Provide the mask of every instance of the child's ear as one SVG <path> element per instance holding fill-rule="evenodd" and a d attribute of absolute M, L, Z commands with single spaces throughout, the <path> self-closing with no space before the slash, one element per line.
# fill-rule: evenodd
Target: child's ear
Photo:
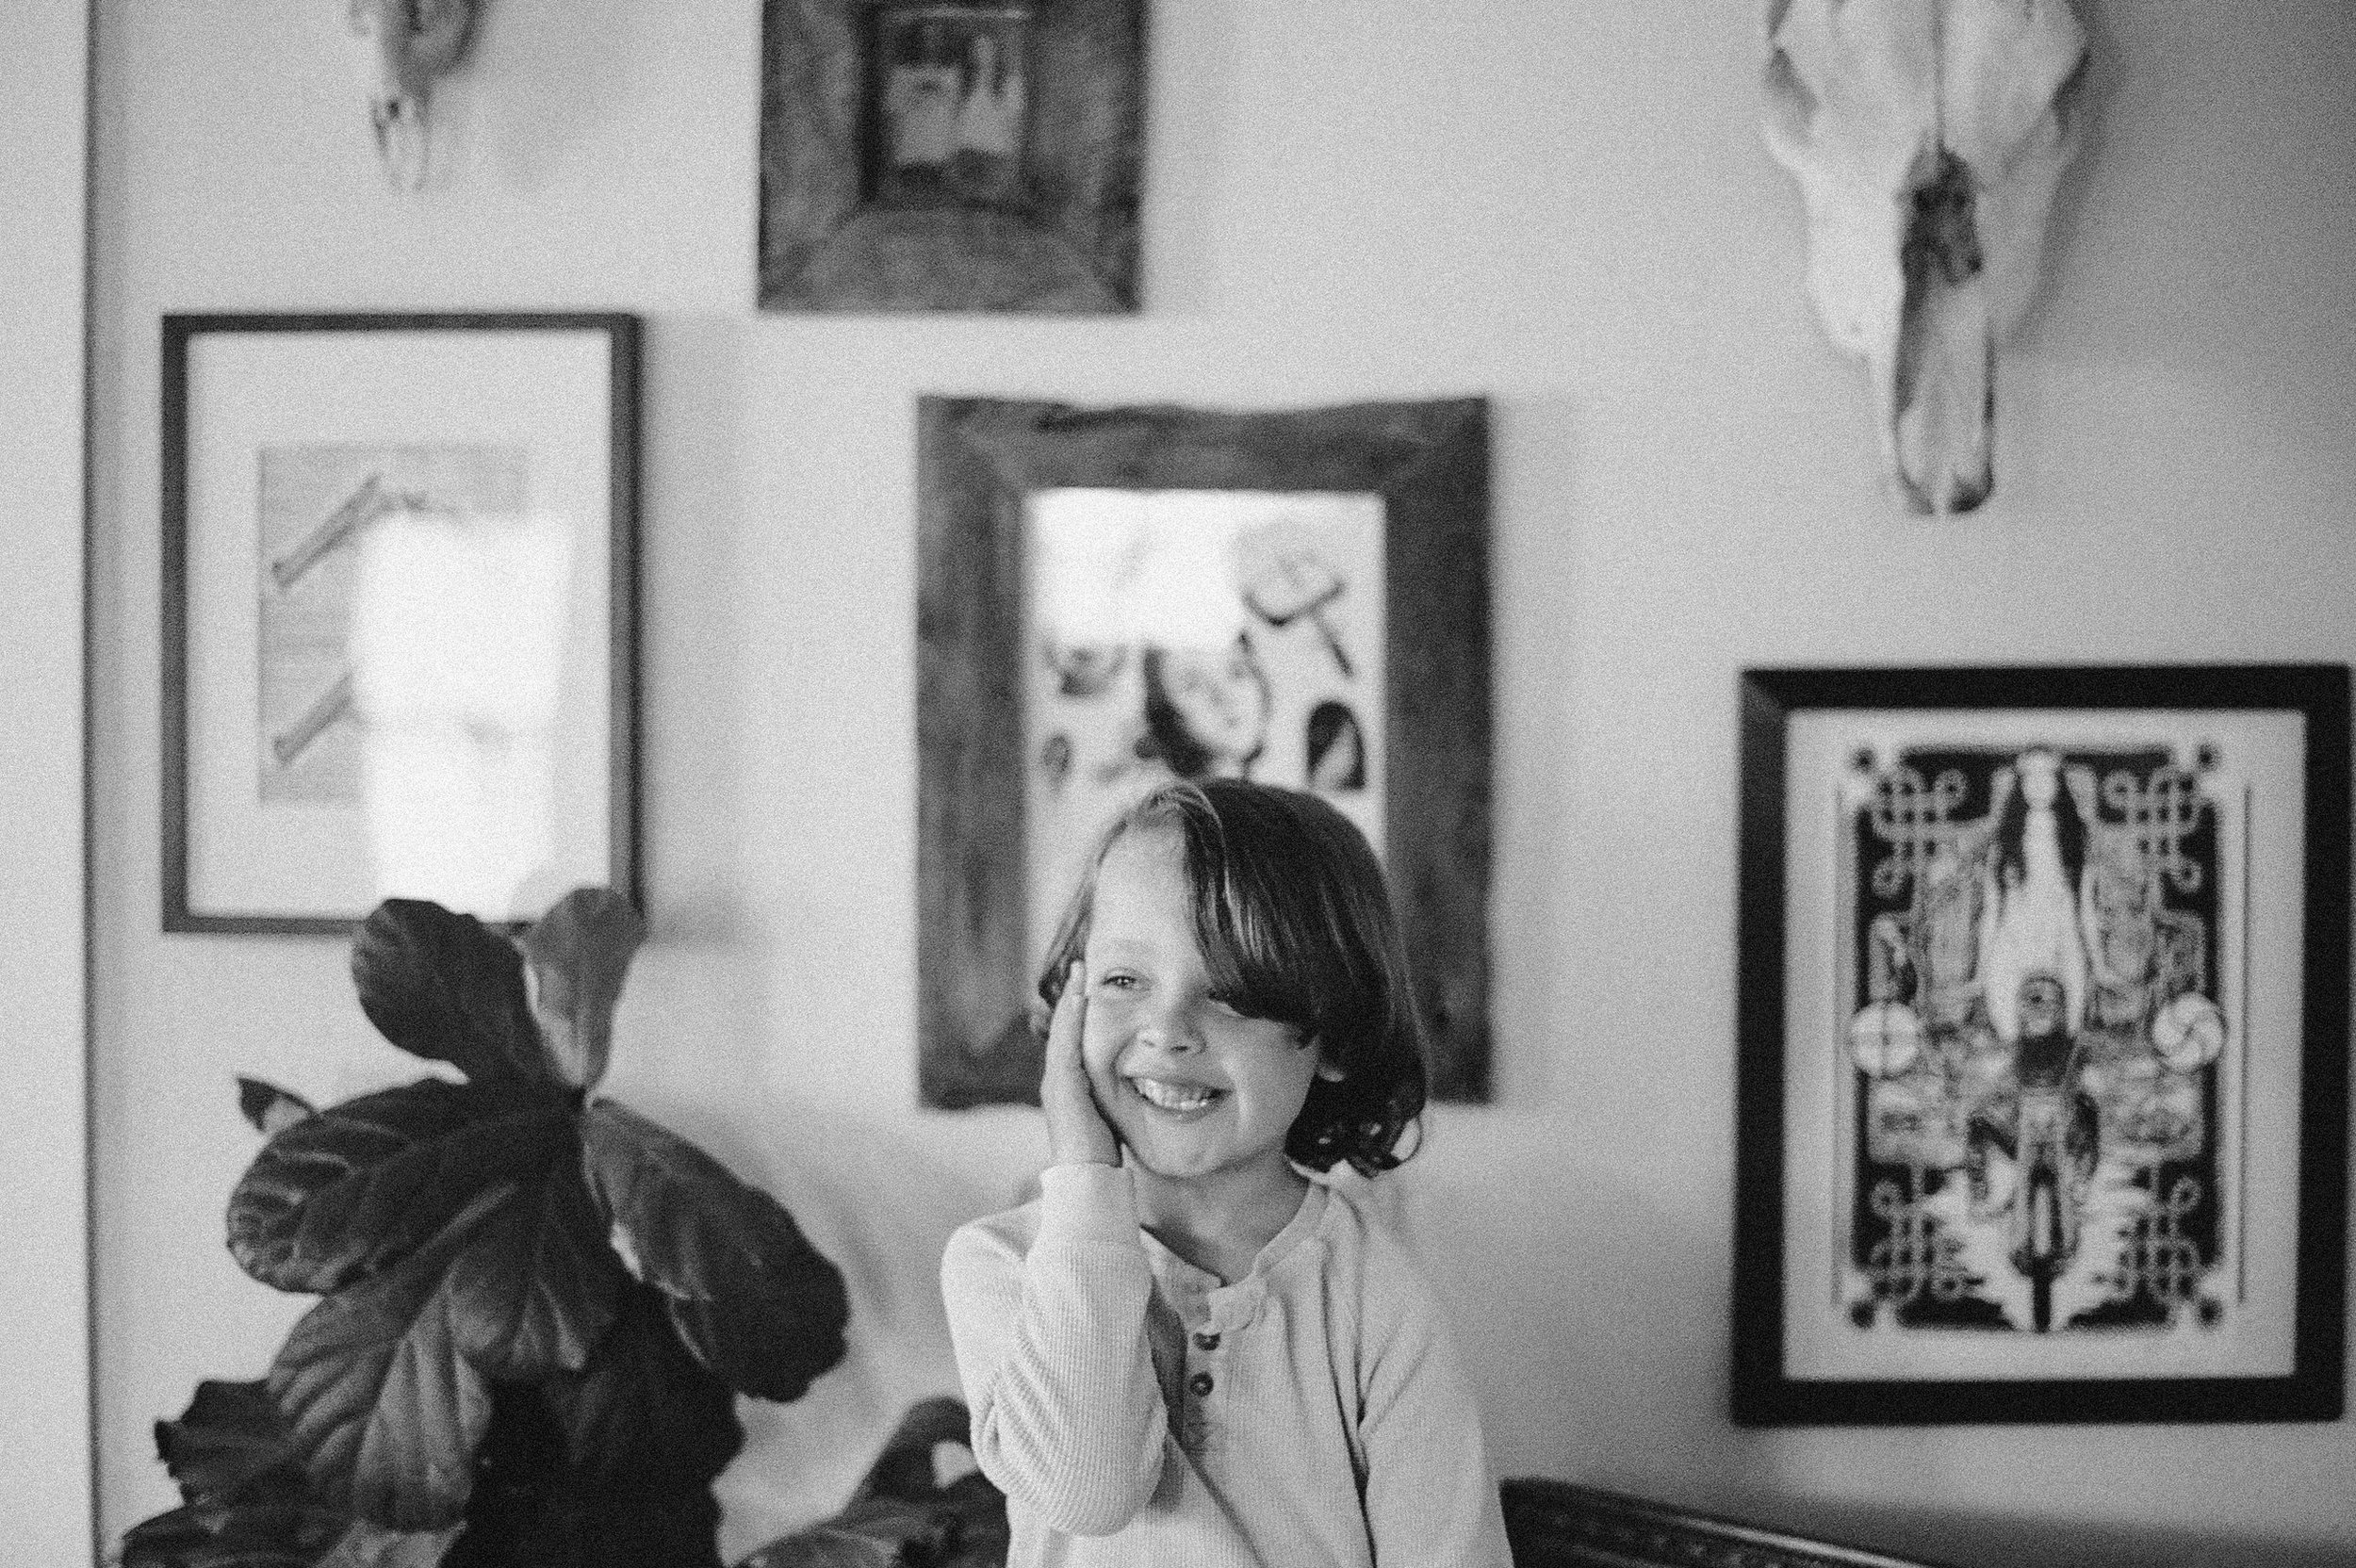
<path fill-rule="evenodd" d="M 1313 1037 L 1307 1042 L 1308 1047 L 1317 1053 L 1317 1063 L 1314 1070 L 1316 1078 L 1329 1082 L 1341 1082 L 1346 1076 L 1346 1070 L 1327 1054 L 1319 1039 Z"/>

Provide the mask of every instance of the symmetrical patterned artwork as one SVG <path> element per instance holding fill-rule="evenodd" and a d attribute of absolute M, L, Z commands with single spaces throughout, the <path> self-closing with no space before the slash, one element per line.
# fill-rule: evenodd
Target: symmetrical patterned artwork
<path fill-rule="evenodd" d="M 1858 1326 L 1890 1333 L 1936 1327 L 2040 1333 L 2198 1332 L 2232 1310 L 2239 1128 L 2219 1112 L 2237 1103 L 2239 954 L 2220 950 L 2239 890 L 2228 883 L 2219 835 L 2238 821 L 2243 802 L 2215 791 L 2216 753 L 2180 760 L 2164 748 L 2034 746 L 1864 753 L 1845 781 L 1841 937 L 1850 961 L 1852 1011 L 1842 1044 L 1852 1074 L 1851 1313 Z"/>
<path fill-rule="evenodd" d="M 2231 665 L 1752 670 L 1742 678 L 1742 780 L 1732 1411 L 1750 1424 L 2330 1419 L 2341 1410 L 2348 1004 L 2348 678 L 2345 667 Z"/>

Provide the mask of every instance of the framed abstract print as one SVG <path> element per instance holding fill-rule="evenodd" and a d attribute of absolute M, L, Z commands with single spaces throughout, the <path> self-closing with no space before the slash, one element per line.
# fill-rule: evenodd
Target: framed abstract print
<path fill-rule="evenodd" d="M 761 308 L 793 311 L 1115 313 L 1137 309 L 1145 22 L 1143 0 L 766 0 L 763 8 L 758 292 Z"/>
<path fill-rule="evenodd" d="M 344 933 L 386 897 L 420 897 L 501 925 L 529 922 L 576 885 L 636 891 L 634 697 L 637 318 L 613 315 L 172 315 L 162 320 L 163 929 L 185 932 Z"/>
<path fill-rule="evenodd" d="M 922 1098 L 931 1106 L 1035 1102 L 1041 1057 L 1028 1014 L 1054 927 L 1104 825 L 1148 788 L 1170 777 L 1241 776 L 1316 792 L 1353 822 L 1385 859 L 1418 989 L 1437 1097 L 1476 1100 L 1485 1094 L 1489 722 L 1485 404 L 1475 399 L 1245 415 L 1149 407 L 1086 410 L 1041 402 L 926 398 L 920 405 L 919 957 Z"/>
<path fill-rule="evenodd" d="M 2341 1413 L 2348 971 L 2348 677 L 2345 666 L 1752 670 L 1743 676 L 1739 1112 L 1733 1405 L 1746 1424 L 2330 1420 Z"/>

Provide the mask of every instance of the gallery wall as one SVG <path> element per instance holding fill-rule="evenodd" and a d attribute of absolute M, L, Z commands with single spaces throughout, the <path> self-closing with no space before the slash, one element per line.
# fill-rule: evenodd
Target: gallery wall
<path fill-rule="evenodd" d="M 914 399 L 931 391 L 1251 409 L 1480 393 L 1495 400 L 1495 1103 L 1436 1112 L 1425 1152 L 1385 1186 L 1445 1285 L 1504 1473 L 1568 1476 L 1983 1564 L 2356 1561 L 2356 1439 L 2346 1425 L 1736 1430 L 1724 1413 L 1733 1188 L 1735 677 L 1753 664 L 2350 660 L 2356 656 L 2356 12 L 2331 0 L 2238 9 L 2080 3 L 2095 36 L 2095 127 L 2056 219 L 2047 295 L 2000 368 L 1996 498 L 1969 520 L 1907 520 L 1879 492 L 1860 377 L 1824 344 L 1802 295 L 1799 202 L 1757 136 L 1755 20 L 1732 5 L 1193 0 L 1153 8 L 1142 315 L 1109 318 L 805 317 L 752 308 L 760 8 L 750 0 L 495 0 L 469 67 L 437 100 L 446 163 L 427 191 L 398 194 L 378 174 L 340 7 L 311 0 L 97 1 L 93 260 L 94 1307 L 101 1531 L 107 1540 L 172 1499 L 147 1434 L 205 1377 L 255 1377 L 303 1303 L 247 1281 L 221 1247 L 221 1203 L 256 1143 L 236 1110 L 237 1073 L 330 1100 L 410 1075 L 361 1020 L 336 940 L 159 934 L 157 318 L 174 310 L 625 309 L 646 317 L 641 662 L 648 946 L 625 995 L 610 1088 L 778 1195 L 853 1282 L 853 1354 L 796 1406 L 748 1410 L 751 1443 L 719 1486 L 731 1555 L 839 1505 L 901 1407 L 955 1385 L 933 1272 L 953 1225 L 1007 1201 L 1046 1152 L 1036 1112 L 925 1113 L 914 1105 Z"/>

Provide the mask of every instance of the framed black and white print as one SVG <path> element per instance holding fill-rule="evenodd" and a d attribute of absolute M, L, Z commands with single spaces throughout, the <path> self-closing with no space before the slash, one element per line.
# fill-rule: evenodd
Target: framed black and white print
<path fill-rule="evenodd" d="M 1145 44 L 1144 0 L 764 0 L 757 298 L 763 310 L 875 312 L 939 311 L 1103 314 L 1137 309 Z"/>
<path fill-rule="evenodd" d="M 1733 1415 L 1745 1424 L 2331 1420 L 2342 1414 L 2348 1027 L 2349 682 L 2346 666 L 1753 670 L 1743 676 Z"/>
<path fill-rule="evenodd" d="M 162 319 L 162 921 L 168 932 L 341 933 L 386 897 L 425 898 L 500 925 L 529 922 L 576 885 L 636 891 L 634 698 L 637 318 L 618 315 L 172 315 Z"/>
<path fill-rule="evenodd" d="M 1054 926 L 1104 824 L 1157 781 L 1234 776 L 1314 791 L 1357 825 L 1385 861 L 1413 967 L 1437 1098 L 1477 1100 L 1486 1095 L 1489 703 L 1486 405 L 1478 400 L 1373 404 L 1264 414 L 925 398 L 920 407 L 919 959 L 922 1100 L 939 1107 L 1036 1101 L 1041 1054 L 1028 1013 Z"/>

